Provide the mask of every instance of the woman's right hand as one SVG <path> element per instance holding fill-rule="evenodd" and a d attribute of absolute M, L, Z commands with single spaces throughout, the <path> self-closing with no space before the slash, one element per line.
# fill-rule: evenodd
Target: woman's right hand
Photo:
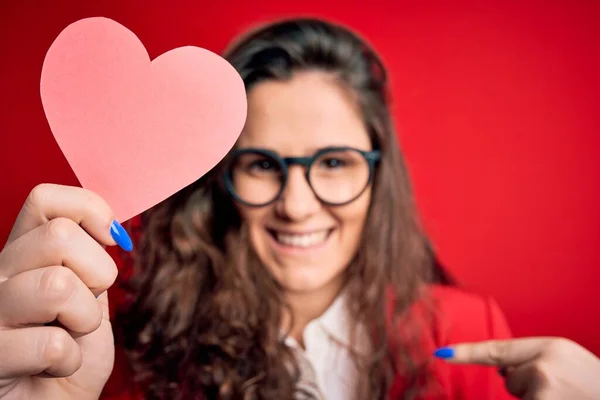
<path fill-rule="evenodd" d="M 45 184 L 37 187 L 32 191 L 22 207 L 5 246 L 0 253 L 0 399 L 97 399 L 113 368 L 114 356 L 114 344 L 108 309 L 107 290 L 117 277 L 117 266 L 102 245 L 116 245 L 112 236 L 130 239 L 120 225 L 113 225 L 113 212 L 106 202 L 96 194 L 81 188 Z"/>

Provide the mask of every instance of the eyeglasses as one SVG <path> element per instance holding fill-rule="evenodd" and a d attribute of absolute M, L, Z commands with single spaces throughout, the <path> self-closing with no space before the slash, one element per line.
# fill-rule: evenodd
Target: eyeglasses
<path fill-rule="evenodd" d="M 281 157 L 274 151 L 257 148 L 245 148 L 234 150 L 228 155 L 229 159 L 224 177 L 225 185 L 229 193 L 239 202 L 246 205 L 256 207 L 265 206 L 279 199 L 285 188 L 288 178 L 290 166 L 297 165 L 304 167 L 307 181 L 316 197 L 325 204 L 337 206 L 347 204 L 358 198 L 371 183 L 374 175 L 375 166 L 380 159 L 380 154 L 379 150 L 365 151 L 349 147 L 328 147 L 319 150 L 313 155 L 309 157 Z"/>

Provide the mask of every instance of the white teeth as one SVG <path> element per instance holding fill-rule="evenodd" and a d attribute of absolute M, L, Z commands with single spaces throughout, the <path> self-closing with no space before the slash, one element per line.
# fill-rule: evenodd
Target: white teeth
<path fill-rule="evenodd" d="M 288 245 L 298 247 L 308 247 L 318 245 L 323 243 L 327 238 L 328 234 L 328 230 L 323 230 L 323 231 L 308 233 L 310 234 L 293 234 L 281 233 L 277 232 L 275 235 L 278 242 Z"/>

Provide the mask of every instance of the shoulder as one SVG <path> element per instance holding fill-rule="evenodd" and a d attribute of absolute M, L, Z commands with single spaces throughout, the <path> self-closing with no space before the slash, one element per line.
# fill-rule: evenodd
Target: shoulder
<path fill-rule="evenodd" d="M 442 345 L 450 344 L 455 341 L 470 341 L 507 338 L 511 337 L 510 328 L 502 311 L 495 299 L 489 295 L 485 295 L 450 286 L 431 285 L 427 291 L 431 302 L 435 325 L 437 326 L 437 342 Z"/>
<path fill-rule="evenodd" d="M 454 286 L 430 285 L 425 287 L 417 301 L 411 306 L 406 314 L 399 321 L 402 327 L 406 323 L 419 325 L 423 328 L 432 346 L 442 346 L 461 341 L 471 341 L 510 338 L 511 334 L 509 326 L 503 313 L 495 299 L 491 296 L 470 291 Z M 388 320 L 392 322 L 392 311 L 395 295 L 391 290 L 388 297 Z"/>

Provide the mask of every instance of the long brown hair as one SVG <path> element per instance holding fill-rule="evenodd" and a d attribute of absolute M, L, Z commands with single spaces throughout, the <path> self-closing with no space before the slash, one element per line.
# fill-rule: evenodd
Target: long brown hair
<path fill-rule="evenodd" d="M 297 393 L 298 367 L 293 355 L 281 339 L 281 317 L 285 304 L 279 287 L 267 270 L 261 265 L 249 244 L 244 224 L 232 200 L 222 188 L 223 165 L 219 165 L 206 176 L 142 215 L 142 232 L 136 264 L 136 272 L 130 283 L 134 301 L 118 322 L 122 329 L 122 338 L 148 398 L 180 399 L 197 397 L 231 399 L 291 399 Z M 426 374 L 424 358 L 417 351 L 422 328 L 407 311 L 420 296 L 427 283 L 437 281 L 447 282 L 448 278 L 436 262 L 419 222 L 407 171 L 390 117 L 386 69 L 373 49 L 353 32 L 338 25 L 314 19 L 305 18 L 278 22 L 256 30 L 239 40 L 228 50 L 226 57 L 242 76 L 248 91 L 264 80 L 288 80 L 296 72 L 309 69 L 331 74 L 352 93 L 359 106 L 374 147 L 381 150 L 382 155 L 373 184 L 372 199 L 361 245 L 346 271 L 348 307 L 356 324 L 372 327 L 372 352 L 367 358 L 354 356 L 363 376 L 357 387 L 360 398 L 385 399 L 394 375 L 401 375 L 406 385 L 405 398 L 417 395 Z M 402 319 L 402 338 L 394 327 Z"/>

